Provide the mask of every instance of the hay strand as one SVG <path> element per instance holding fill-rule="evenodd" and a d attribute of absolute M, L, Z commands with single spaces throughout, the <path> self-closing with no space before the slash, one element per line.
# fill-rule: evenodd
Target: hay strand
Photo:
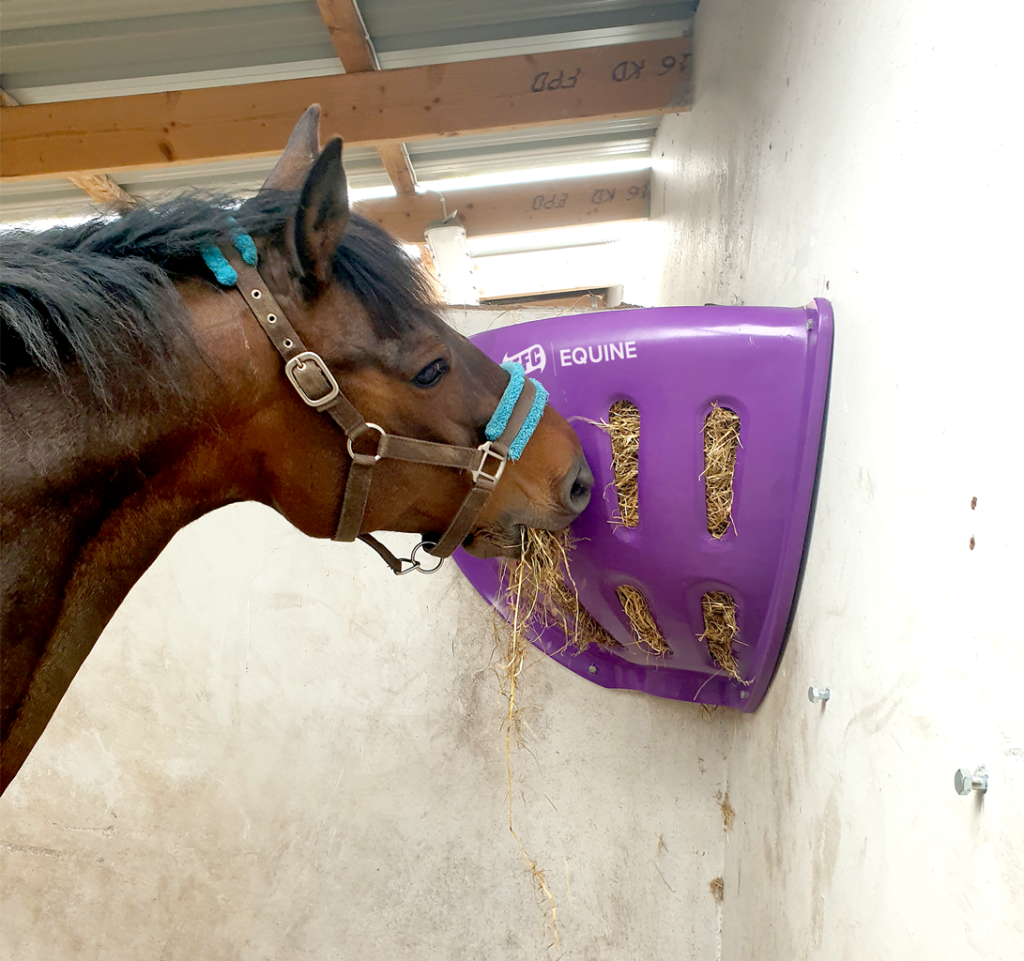
<path fill-rule="evenodd" d="M 630 401 L 620 400 L 611 405 L 608 423 L 598 422 L 598 426 L 609 436 L 612 452 L 612 465 L 618 501 L 618 515 L 612 522 L 628 528 L 638 527 L 640 518 L 638 484 L 639 466 L 640 414 L 638 408 Z"/>
<path fill-rule="evenodd" d="M 632 631 L 638 646 L 645 648 L 651 653 L 661 656 L 672 652 L 655 622 L 644 595 L 632 585 L 622 585 L 616 588 L 617 596 L 624 612 L 630 621 Z"/>
<path fill-rule="evenodd" d="M 733 411 L 714 403 L 704 425 L 704 443 L 705 465 L 702 475 L 705 479 L 706 493 L 707 527 L 710 534 L 717 539 L 722 538 L 730 526 L 736 527 L 732 519 L 733 489 L 737 450 L 740 445 L 740 417 Z"/>
<path fill-rule="evenodd" d="M 617 647 L 615 641 L 580 604 L 568 567 L 568 556 L 573 544 L 568 531 L 554 532 L 522 528 L 519 558 L 502 564 L 502 591 L 508 627 L 498 632 L 501 661 L 502 689 L 509 703 L 504 721 L 508 802 L 509 829 L 538 889 L 548 901 L 554 945 L 558 951 L 557 907 L 543 872 L 529 855 L 514 828 L 511 753 L 511 741 L 514 731 L 518 741 L 521 725 L 521 714 L 517 700 L 518 680 L 523 671 L 530 646 L 530 632 L 551 624 L 561 629 L 568 642 L 581 651 L 593 643 Z"/>
<path fill-rule="evenodd" d="M 511 630 L 503 633 L 509 639 L 503 650 L 504 691 L 507 695 L 508 705 L 505 723 L 505 739 L 509 830 L 516 842 L 520 853 L 527 865 L 534 883 L 547 899 L 550 909 L 550 917 L 555 950 L 560 948 L 557 924 L 557 905 L 547 884 L 544 873 L 530 857 L 514 828 L 511 753 L 511 738 L 513 727 L 519 732 L 520 714 L 516 699 L 517 684 L 524 665 L 527 651 L 525 631 L 525 623 L 520 620 L 518 603 L 511 611 L 512 617 Z M 526 565 L 519 564 L 509 580 L 509 591 L 514 590 L 517 598 L 521 597 L 527 569 Z M 524 532 L 524 551 L 526 536 Z"/>
<path fill-rule="evenodd" d="M 706 593 L 701 597 L 705 631 L 698 639 L 706 644 L 714 660 L 727 675 L 746 685 L 750 684 L 739 675 L 738 665 L 733 652 L 733 643 L 739 643 L 735 601 L 728 593 L 715 591 Z"/>

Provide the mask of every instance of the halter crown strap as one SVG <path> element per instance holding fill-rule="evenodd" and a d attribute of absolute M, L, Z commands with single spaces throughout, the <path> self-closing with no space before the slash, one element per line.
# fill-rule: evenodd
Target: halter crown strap
<path fill-rule="evenodd" d="M 370 534 L 360 535 L 376 463 L 385 457 L 470 471 L 474 483 L 437 545 L 422 544 L 434 558 L 446 558 L 464 541 L 483 505 L 499 481 L 507 461 L 519 459 L 542 416 L 549 394 L 536 380 L 526 378 L 522 365 L 510 362 L 501 365 L 511 378 L 485 431 L 486 442 L 475 448 L 444 444 L 387 434 L 380 426 L 365 421 L 343 393 L 326 363 L 318 354 L 306 348 L 255 267 L 257 253 L 251 238 L 239 229 L 232 242 L 242 257 L 237 258 L 232 250 L 227 256 L 217 247 L 205 247 L 201 254 L 220 284 L 236 286 L 253 315 L 284 360 L 286 375 L 305 404 L 329 415 L 346 435 L 350 465 L 334 540 L 363 540 L 381 555 L 395 573 L 406 573 L 402 562 Z M 363 438 L 376 434 L 375 450 L 366 452 Z M 353 446 L 359 440 L 360 451 Z"/>

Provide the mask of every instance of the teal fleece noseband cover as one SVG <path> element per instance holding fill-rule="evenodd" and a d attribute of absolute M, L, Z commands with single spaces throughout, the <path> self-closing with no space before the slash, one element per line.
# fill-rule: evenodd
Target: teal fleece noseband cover
<path fill-rule="evenodd" d="M 485 429 L 486 440 L 495 441 L 500 437 L 504 430 L 525 384 L 525 372 L 522 364 L 515 362 L 507 362 L 499 365 L 510 374 L 510 380 L 496 409 Z M 548 392 L 539 382 L 531 378 L 537 393 L 527 417 L 509 448 L 508 459 L 512 461 L 518 460 L 540 420 L 549 397 Z"/>

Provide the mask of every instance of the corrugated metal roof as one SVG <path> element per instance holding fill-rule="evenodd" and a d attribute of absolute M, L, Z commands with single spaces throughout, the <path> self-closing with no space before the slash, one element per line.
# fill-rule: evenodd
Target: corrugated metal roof
<path fill-rule="evenodd" d="M 23 103 L 65 100 L 343 73 L 315 0 L 77 0 L 4 0 L 0 55 L 2 87 Z M 696 1 L 684 0 L 363 0 L 359 4 L 383 68 L 398 67 L 678 36 L 690 29 Z M 421 180 L 615 158 L 648 156 L 659 118 L 649 117 L 418 142 L 409 146 L 412 162 Z M 218 191 L 243 193 L 258 187 L 273 161 L 245 160 L 134 172 L 116 178 L 134 195 L 148 197 L 189 186 Z M 14 183 L 0 187 L 0 216 L 5 221 L 89 213 L 93 203 L 65 180 Z M 346 164 L 353 187 L 379 186 L 388 180 L 374 149 L 346 150 Z"/>

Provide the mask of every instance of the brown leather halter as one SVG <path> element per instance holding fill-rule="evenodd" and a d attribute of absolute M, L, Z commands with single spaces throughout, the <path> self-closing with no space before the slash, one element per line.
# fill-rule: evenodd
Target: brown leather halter
<path fill-rule="evenodd" d="M 238 276 L 235 284 L 253 315 L 284 360 L 286 376 L 306 405 L 329 415 L 345 434 L 347 450 L 351 462 L 334 540 L 352 541 L 358 538 L 373 548 L 397 575 L 418 569 L 428 573 L 438 568 L 424 569 L 414 557 L 421 547 L 443 561 L 464 541 L 479 513 L 501 477 L 506 465 L 509 448 L 529 415 L 537 391 L 528 378 L 499 439 L 471 447 L 443 444 L 388 434 L 380 426 L 366 421 L 341 391 L 337 381 L 320 355 L 307 349 L 277 303 L 258 271 L 233 255 L 229 259 Z M 385 458 L 470 471 L 474 483 L 438 543 L 422 540 L 409 558 L 397 558 L 373 536 L 359 533 L 366 510 L 376 462 Z M 353 444 L 369 432 L 378 433 L 376 448 L 372 453 L 357 452 Z"/>

